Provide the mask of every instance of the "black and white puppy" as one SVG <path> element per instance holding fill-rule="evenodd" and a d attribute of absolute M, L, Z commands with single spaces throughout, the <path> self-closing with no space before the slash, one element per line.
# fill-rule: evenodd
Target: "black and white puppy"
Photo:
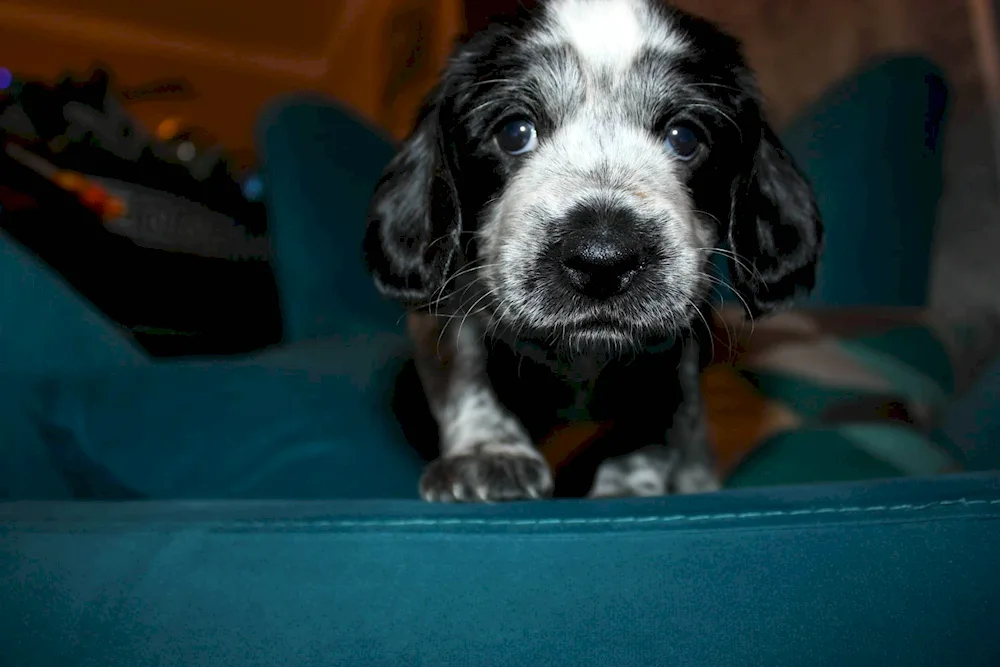
<path fill-rule="evenodd" d="M 417 368 L 440 434 L 440 454 L 421 478 L 421 496 L 435 501 L 492 501 L 546 497 L 553 493 L 553 475 L 534 443 L 556 422 L 581 417 L 623 424 L 629 444 L 596 466 L 590 497 L 702 492 L 716 489 L 698 382 L 713 289 L 712 254 L 725 252 L 733 285 L 752 317 L 769 312 L 812 288 L 823 233 L 812 190 L 765 120 L 756 84 L 736 41 L 709 23 L 653 0 L 551 0 L 507 23 L 497 23 L 460 44 L 436 88 L 429 96 L 414 129 L 379 181 L 371 206 L 364 252 L 380 291 L 412 307 L 409 325 L 417 347 Z"/>

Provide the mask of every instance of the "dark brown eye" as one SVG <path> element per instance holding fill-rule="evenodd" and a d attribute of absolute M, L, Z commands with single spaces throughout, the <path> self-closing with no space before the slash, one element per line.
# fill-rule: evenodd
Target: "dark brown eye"
<path fill-rule="evenodd" d="M 508 122 L 500 129 L 495 138 L 499 148 L 510 155 L 520 155 L 532 151 L 537 145 L 537 132 L 535 126 L 531 121 L 521 118 Z"/>
<path fill-rule="evenodd" d="M 669 151 L 681 160 L 688 161 L 694 158 L 699 152 L 703 145 L 699 136 L 690 126 L 683 124 L 671 125 L 667 130 L 666 146 Z"/>

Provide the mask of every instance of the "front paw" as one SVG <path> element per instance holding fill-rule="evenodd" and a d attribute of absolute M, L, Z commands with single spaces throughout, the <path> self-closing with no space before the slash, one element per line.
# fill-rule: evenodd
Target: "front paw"
<path fill-rule="evenodd" d="M 697 464 L 691 464 L 677 469 L 674 473 L 672 484 L 675 494 L 697 494 L 715 492 L 721 490 L 722 486 L 718 476 L 706 466 Z"/>
<path fill-rule="evenodd" d="M 440 458 L 431 463 L 425 471 L 420 482 L 420 493 L 425 500 L 435 502 L 491 502 L 536 499 L 551 496 L 553 489 L 552 475 L 546 462 L 534 448 L 526 445 L 485 445 L 468 452 Z"/>
<path fill-rule="evenodd" d="M 604 461 L 598 468 L 593 486 L 588 497 L 601 498 L 645 497 L 678 494 L 696 494 L 716 491 L 722 488 L 718 478 L 710 468 L 700 463 L 681 463 L 678 451 L 668 449 L 660 445 L 654 445 L 620 457 Z"/>

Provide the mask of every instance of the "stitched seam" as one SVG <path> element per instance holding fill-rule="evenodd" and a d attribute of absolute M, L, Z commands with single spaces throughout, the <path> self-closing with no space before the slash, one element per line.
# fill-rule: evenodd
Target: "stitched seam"
<path fill-rule="evenodd" d="M 847 515 L 882 512 L 909 512 L 948 507 L 982 507 L 1000 505 L 1000 499 L 990 500 L 976 500 L 959 499 L 920 504 L 912 504 L 830 507 L 784 511 L 780 510 L 755 512 L 629 517 L 522 519 L 477 519 L 463 518 L 441 519 L 359 520 L 289 520 L 239 522 L 239 527 L 254 528 L 352 528 L 483 526 L 508 527 L 553 526 L 605 526 L 630 525 L 687 524 L 720 521 L 735 521 L 765 518 L 831 515 Z"/>

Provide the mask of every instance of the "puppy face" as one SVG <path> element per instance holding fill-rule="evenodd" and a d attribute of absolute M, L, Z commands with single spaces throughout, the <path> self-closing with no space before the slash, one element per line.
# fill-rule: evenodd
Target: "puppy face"
<path fill-rule="evenodd" d="M 710 261 L 718 241 L 728 241 L 735 283 L 752 314 L 769 311 L 811 285 L 822 232 L 811 191 L 762 117 L 756 89 L 736 42 L 709 25 L 652 0 L 553 0 L 515 24 L 494 26 L 460 46 L 437 90 L 430 96 L 414 133 L 385 173 L 373 199 L 366 246 L 370 265 L 383 291 L 416 302 L 452 295 L 459 306 L 516 335 L 575 347 L 638 346 L 654 337 L 674 335 L 689 324 L 713 285 Z"/>

